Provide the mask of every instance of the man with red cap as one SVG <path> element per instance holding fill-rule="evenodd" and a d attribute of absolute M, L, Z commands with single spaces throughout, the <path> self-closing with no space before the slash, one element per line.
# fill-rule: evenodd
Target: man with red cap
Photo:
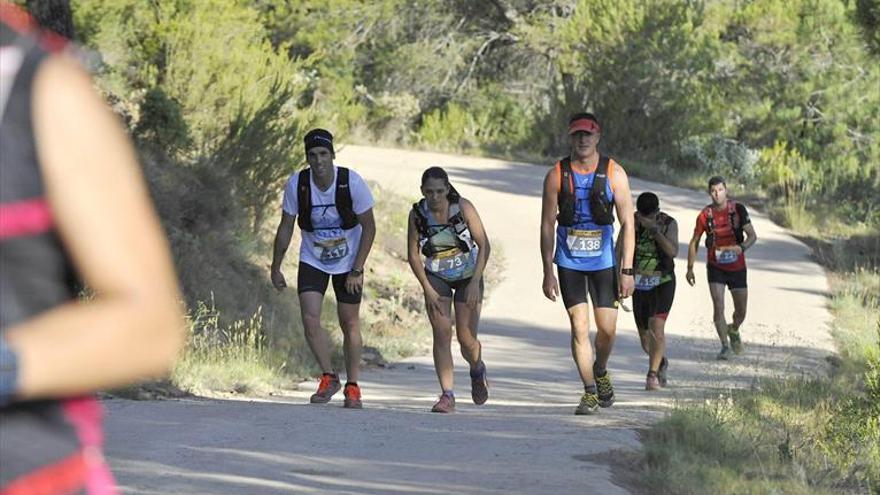
<path fill-rule="evenodd" d="M 617 163 L 597 150 L 601 135 L 601 127 L 596 117 L 588 112 L 573 115 L 569 123 L 570 155 L 560 160 L 547 174 L 544 182 L 541 229 L 541 252 L 544 271 L 543 292 L 548 299 L 555 301 L 560 294 L 570 318 L 572 353 L 585 390 L 574 414 L 593 414 L 600 407 L 609 407 L 614 401 L 614 390 L 606 368 L 615 337 L 617 310 L 620 298 L 629 297 L 633 291 L 633 257 L 635 245 L 632 198 L 626 171 Z M 613 243 L 614 209 L 620 219 L 623 243 L 621 266 L 616 266 Z M 592 300 L 597 328 L 595 357 L 590 343 L 587 292 Z M 554 262 L 557 266 L 559 280 L 553 273 Z"/>

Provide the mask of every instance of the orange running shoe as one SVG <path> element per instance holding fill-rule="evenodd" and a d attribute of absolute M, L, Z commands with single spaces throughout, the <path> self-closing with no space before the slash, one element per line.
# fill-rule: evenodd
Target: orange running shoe
<path fill-rule="evenodd" d="M 310 401 L 312 403 L 326 403 L 330 401 L 333 395 L 339 391 L 341 387 L 341 384 L 337 375 L 333 374 L 323 374 L 319 382 L 318 390 L 311 396 Z"/>
<path fill-rule="evenodd" d="M 361 409 L 363 408 L 361 397 L 361 392 L 357 384 L 347 383 L 344 389 L 344 408 Z"/>

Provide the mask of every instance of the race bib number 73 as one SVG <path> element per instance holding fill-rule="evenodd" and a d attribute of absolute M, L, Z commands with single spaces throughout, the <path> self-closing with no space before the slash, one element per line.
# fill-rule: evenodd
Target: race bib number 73
<path fill-rule="evenodd" d="M 426 260 L 429 270 L 436 273 L 447 272 L 465 266 L 468 262 L 470 257 L 470 253 L 464 253 L 457 249 L 453 249 L 439 254 Z"/>

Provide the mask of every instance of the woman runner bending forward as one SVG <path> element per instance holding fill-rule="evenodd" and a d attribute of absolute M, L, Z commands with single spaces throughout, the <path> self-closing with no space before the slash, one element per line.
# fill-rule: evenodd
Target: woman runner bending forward
<path fill-rule="evenodd" d="M 432 167 L 423 172 L 420 188 L 424 198 L 412 206 L 408 223 L 408 260 L 413 271 L 423 288 L 428 316 L 433 329 L 433 357 L 442 392 L 431 411 L 445 413 L 455 412 L 455 400 L 453 389 L 453 360 L 451 350 L 452 324 L 451 308 L 454 301 L 456 334 L 464 358 L 470 364 L 471 393 L 474 403 L 480 405 L 488 400 L 488 385 L 485 365 L 481 358 L 481 345 L 477 338 L 477 333 L 484 286 L 482 277 L 490 254 L 490 245 L 479 215 L 471 202 L 461 197 L 449 182 L 448 175 L 441 167 Z"/>

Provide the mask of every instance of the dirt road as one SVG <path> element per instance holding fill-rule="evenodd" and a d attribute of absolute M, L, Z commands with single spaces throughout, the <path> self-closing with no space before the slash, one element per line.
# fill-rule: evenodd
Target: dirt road
<path fill-rule="evenodd" d="M 717 346 L 703 264 L 697 263 L 697 288 L 684 283 L 686 248 L 697 212 L 707 201 L 706 195 L 633 179 L 634 194 L 648 189 L 658 193 L 663 209 L 679 220 L 681 234 L 676 301 L 667 324 L 671 387 L 655 394 L 643 391 L 646 366 L 631 314 L 620 311 L 617 343 L 609 365 L 618 397 L 615 405 L 591 417 L 571 415 L 582 390 L 570 355 L 567 319 L 561 302 L 551 303 L 542 296 L 538 235 L 541 182 L 546 168 L 479 158 L 350 146 L 340 152 L 337 162 L 408 197 L 417 197 L 421 170 L 434 164 L 446 167 L 457 189 L 476 204 L 494 244 L 502 247 L 506 260 L 505 278 L 485 306 L 480 330 L 491 386 L 491 400 L 482 408 L 470 404 L 466 364 L 457 356 L 456 387 L 459 411 L 452 416 L 427 413 L 439 390 L 429 356 L 410 359 L 390 369 L 366 372 L 361 378 L 366 410 L 342 410 L 340 398 L 323 407 L 306 405 L 313 384 L 291 397 L 276 401 L 179 400 L 150 402 L 108 401 L 108 456 L 125 493 L 179 494 L 372 493 L 500 494 L 517 493 L 627 493 L 604 460 L 616 449 L 639 448 L 636 429 L 657 419 L 676 396 L 745 385 L 757 376 L 818 370 L 832 349 L 826 308 L 827 280 L 821 268 L 809 260 L 809 249 L 756 211 L 752 217 L 760 241 L 748 254 L 750 296 L 747 321 L 742 330 L 748 353 L 729 362 L 716 362 Z"/>

